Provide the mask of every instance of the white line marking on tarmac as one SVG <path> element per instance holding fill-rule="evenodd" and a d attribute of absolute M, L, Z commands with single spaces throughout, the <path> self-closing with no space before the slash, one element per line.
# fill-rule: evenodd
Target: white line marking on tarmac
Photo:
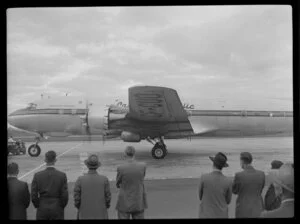
<path fill-rule="evenodd" d="M 45 165 L 47 164 L 45 163 L 44 163 L 39 166 L 28 172 L 19 178 L 20 179 L 21 179 L 27 176 L 33 172 L 39 169 Z M 78 144 L 77 145 L 73 147 L 58 155 L 57 158 L 58 158 L 68 152 L 78 147 L 84 143 L 80 143 Z"/>

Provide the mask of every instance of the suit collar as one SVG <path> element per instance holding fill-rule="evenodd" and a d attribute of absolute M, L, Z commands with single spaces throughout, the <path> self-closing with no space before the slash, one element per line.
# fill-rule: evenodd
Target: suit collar
<path fill-rule="evenodd" d="M 128 158 L 127 163 L 133 163 L 137 161 L 134 159 L 129 159 Z"/>
<path fill-rule="evenodd" d="M 215 168 L 214 167 L 212 172 L 217 173 L 222 173 L 222 171 L 218 169 Z"/>
<path fill-rule="evenodd" d="M 46 170 L 54 170 L 56 168 L 53 166 L 48 166 L 47 165 Z"/>
<path fill-rule="evenodd" d="M 246 166 L 244 170 L 254 170 L 254 167 L 251 165 L 247 165 L 249 166 Z"/>
<path fill-rule="evenodd" d="M 89 169 L 87 173 L 90 174 L 96 174 L 97 172 L 98 171 L 94 170 Z"/>

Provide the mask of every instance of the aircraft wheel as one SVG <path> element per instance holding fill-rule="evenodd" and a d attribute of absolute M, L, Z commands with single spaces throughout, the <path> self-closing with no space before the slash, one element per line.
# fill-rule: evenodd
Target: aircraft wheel
<path fill-rule="evenodd" d="M 154 147 L 152 150 L 152 154 L 153 158 L 158 159 L 162 159 L 166 156 L 167 152 L 168 151 L 164 148 L 160 147 Z"/>
<path fill-rule="evenodd" d="M 36 144 L 32 144 L 28 149 L 28 153 L 30 156 L 35 157 L 39 156 L 41 152 L 41 148 L 37 145 Z"/>

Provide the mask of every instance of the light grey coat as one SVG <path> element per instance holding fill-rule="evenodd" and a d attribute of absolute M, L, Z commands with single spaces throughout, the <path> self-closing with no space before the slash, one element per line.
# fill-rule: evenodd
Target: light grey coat
<path fill-rule="evenodd" d="M 265 181 L 265 175 L 263 171 L 256 170 L 251 165 L 242 171 L 235 174 L 233 186 L 232 190 L 234 194 L 238 195 L 236 202 L 236 207 L 235 218 L 254 218 L 259 217 L 263 209 L 263 199 L 261 194 L 264 187 Z"/>
<path fill-rule="evenodd" d="M 228 204 L 230 203 L 232 195 L 231 186 L 232 188 L 232 181 L 227 177 L 223 175 L 221 171 L 214 171 L 207 174 L 202 175 L 200 179 L 199 190 L 199 198 L 201 202 L 199 209 L 199 218 L 228 218 Z"/>
<path fill-rule="evenodd" d="M 99 174 L 94 170 L 89 170 L 88 173 L 78 178 L 75 184 L 74 191 L 74 199 L 75 207 L 78 208 L 78 214 L 77 219 L 108 219 L 108 214 L 107 209 L 110 207 L 111 195 L 108 177 Z"/>
<path fill-rule="evenodd" d="M 118 211 L 125 212 L 138 212 L 142 211 L 147 208 L 147 204 L 146 193 L 144 185 L 144 179 L 146 171 L 146 164 L 142 162 L 138 162 L 133 160 L 134 161 L 129 161 L 121 165 L 117 168 L 117 172 L 116 183 L 117 188 L 120 188 L 117 201 L 116 208 Z"/>

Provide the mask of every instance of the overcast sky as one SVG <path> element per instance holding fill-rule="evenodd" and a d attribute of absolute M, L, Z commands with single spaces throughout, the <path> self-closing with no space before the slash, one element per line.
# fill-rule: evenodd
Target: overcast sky
<path fill-rule="evenodd" d="M 8 112 L 24 107 L 27 103 L 39 99 L 42 93 L 54 96 L 64 95 L 68 91 L 71 95 L 87 98 L 102 105 L 114 102 L 118 98 L 128 103 L 128 87 L 135 85 L 156 85 L 169 87 L 177 90 L 182 102 L 193 104 L 202 109 L 292 110 L 292 8 L 288 6 L 177 6 L 155 7 L 83 7 L 75 8 L 24 8 L 7 10 L 7 66 Z"/>

